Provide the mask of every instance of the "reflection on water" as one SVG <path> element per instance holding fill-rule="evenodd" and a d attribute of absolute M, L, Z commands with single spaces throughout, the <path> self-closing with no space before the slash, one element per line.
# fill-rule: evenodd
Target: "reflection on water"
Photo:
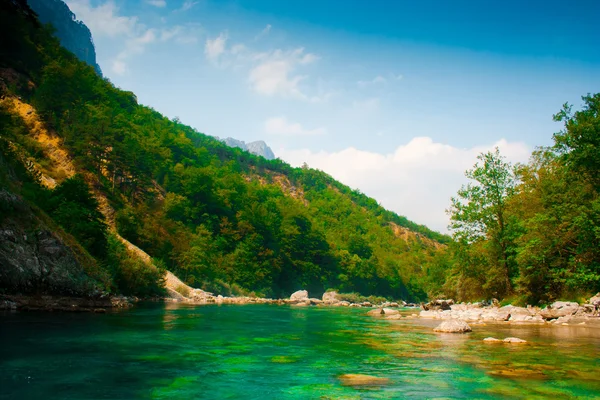
<path fill-rule="evenodd" d="M 600 329 L 583 326 L 516 326 L 505 324 L 484 324 L 473 326 L 474 332 L 462 335 L 432 333 L 432 328 L 440 321 L 410 320 L 386 321 L 365 316 L 366 310 L 339 308 L 299 308 L 263 305 L 233 306 L 190 306 L 172 304 L 140 306 L 130 311 L 102 315 L 21 313 L 0 315 L 0 398 L 54 398 L 58 399 L 133 398 L 160 399 L 182 398 L 319 399 L 471 398 L 600 398 Z M 514 336 L 528 340 L 525 346 L 482 342 L 488 335 L 499 339 Z"/>

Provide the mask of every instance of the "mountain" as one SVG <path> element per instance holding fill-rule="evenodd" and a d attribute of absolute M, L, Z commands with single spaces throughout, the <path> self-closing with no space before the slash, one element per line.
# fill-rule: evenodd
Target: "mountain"
<path fill-rule="evenodd" d="M 96 60 L 96 54 L 91 33 L 87 26 L 80 21 L 77 20 L 75 15 L 62 0 L 27 0 L 28 4 L 38 16 L 39 20 L 44 24 L 51 24 L 56 30 L 55 34 L 60 40 L 62 45 L 82 61 L 92 66 L 100 76 L 103 74 Z"/>
<path fill-rule="evenodd" d="M 255 141 L 247 144 L 243 141 L 229 137 L 222 140 L 222 142 L 231 147 L 235 147 L 259 156 L 261 156 L 268 160 L 272 160 L 276 158 L 271 148 L 263 141 Z"/>
<path fill-rule="evenodd" d="M 135 94 L 120 90 L 60 45 L 59 40 L 42 27 L 23 1 L 0 2 L 0 37 L 7 38 L 0 43 L 0 182 L 0 232 L 14 232 L 15 242 L 1 244 L 0 253 L 3 257 L 21 247 L 25 253 L 19 260 L 32 260 L 28 269 L 13 268 L 0 276 L 0 286 L 6 290 L 40 293 L 69 292 L 64 283 L 72 281 L 76 289 L 148 296 L 161 294 L 166 269 L 173 272 L 186 284 L 222 295 L 247 294 L 281 297 L 303 288 L 316 295 L 328 289 L 412 300 L 424 299 L 438 284 L 430 270 L 443 271 L 449 238 L 381 207 L 375 200 L 346 186 L 320 170 L 293 167 L 278 159 L 269 159 L 235 148 L 138 103 Z"/>
<path fill-rule="evenodd" d="M 271 148 L 263 141 L 255 141 L 247 144 L 248 151 L 253 154 L 262 156 L 268 160 L 272 160 L 276 158 Z"/>

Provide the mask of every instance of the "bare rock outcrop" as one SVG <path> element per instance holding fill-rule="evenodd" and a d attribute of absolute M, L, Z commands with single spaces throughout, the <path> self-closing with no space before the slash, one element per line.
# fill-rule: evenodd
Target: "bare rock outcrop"
<path fill-rule="evenodd" d="M 540 314 L 544 319 L 549 320 L 567 316 L 576 314 L 579 309 L 579 304 L 575 302 L 568 302 L 558 301 L 547 307 L 541 310 Z"/>
<path fill-rule="evenodd" d="M 336 291 L 328 291 L 330 292 L 325 292 L 322 297 L 322 300 L 325 305 L 332 305 L 336 304 L 340 302 L 340 300 L 338 297 L 338 292 Z"/>
<path fill-rule="evenodd" d="M 300 302 L 309 301 L 308 292 L 305 290 L 301 290 L 294 292 L 290 297 L 290 301 L 295 302 Z"/>
<path fill-rule="evenodd" d="M 437 327 L 434 330 L 434 332 L 449 333 L 466 333 L 472 331 L 471 327 L 464 321 L 455 319 L 447 320 L 443 322 Z"/>

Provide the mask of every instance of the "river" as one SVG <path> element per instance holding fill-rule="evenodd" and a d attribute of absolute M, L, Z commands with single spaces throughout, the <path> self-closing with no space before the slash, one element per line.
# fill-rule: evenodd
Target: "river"
<path fill-rule="evenodd" d="M 195 306 L 171 304 L 151 304 L 105 314 L 0 313 L 0 399 L 409 399 L 600 398 L 600 330 L 581 326 L 515 326 L 495 324 L 474 325 L 470 334 L 438 334 L 431 331 L 437 322 L 414 319 L 389 321 L 368 317 L 364 309 L 278 306 L 272 305 Z M 343 374 L 362 374 L 388 379 L 375 386 L 350 386 Z M 484 343 L 482 339 L 489 336 L 500 338 L 516 336 L 529 341 L 526 345 Z M 403 310 L 408 315 L 414 311 Z"/>

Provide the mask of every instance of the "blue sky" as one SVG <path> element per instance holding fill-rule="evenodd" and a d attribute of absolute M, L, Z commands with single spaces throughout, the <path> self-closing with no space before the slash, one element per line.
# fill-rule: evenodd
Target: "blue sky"
<path fill-rule="evenodd" d="M 571 6 L 559 1 L 496 2 L 462 1 L 410 1 L 142 0 L 66 0 L 70 7 L 92 30 L 100 64 L 106 76 L 118 86 L 136 93 L 140 102 L 211 135 L 246 140 L 264 139 L 279 157 L 297 166 L 305 161 L 375 198 L 384 206 L 435 229 L 445 232 L 449 199 L 464 182 L 463 171 L 474 164 L 477 153 L 498 145 L 511 161 L 525 161 L 534 146 L 551 144 L 551 134 L 561 128 L 550 118 L 566 100 L 579 106 L 581 94 L 600 91 L 600 32 L 597 28 L 600 2 L 582 0 Z"/>

